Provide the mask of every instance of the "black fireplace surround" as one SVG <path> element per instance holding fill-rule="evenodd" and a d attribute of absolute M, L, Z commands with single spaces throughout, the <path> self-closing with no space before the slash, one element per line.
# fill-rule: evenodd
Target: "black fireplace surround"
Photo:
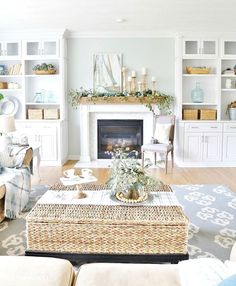
<path fill-rule="evenodd" d="M 142 157 L 141 156 L 141 147 L 143 143 L 143 120 L 97 120 L 98 140 L 97 139 L 98 145 L 98 159 L 110 159 L 116 150 L 120 149 L 126 153 L 130 153 L 132 151 L 138 151 L 138 158 Z"/>

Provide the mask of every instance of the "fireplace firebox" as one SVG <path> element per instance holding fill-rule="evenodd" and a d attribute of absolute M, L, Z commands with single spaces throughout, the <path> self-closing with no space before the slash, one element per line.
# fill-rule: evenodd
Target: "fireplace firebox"
<path fill-rule="evenodd" d="M 138 151 L 138 158 L 142 157 L 141 156 L 141 147 L 143 143 L 143 120 L 97 120 L 98 140 L 97 139 L 98 145 L 98 159 L 110 159 L 116 150 L 121 150 L 126 153 L 130 153 L 132 151 Z"/>

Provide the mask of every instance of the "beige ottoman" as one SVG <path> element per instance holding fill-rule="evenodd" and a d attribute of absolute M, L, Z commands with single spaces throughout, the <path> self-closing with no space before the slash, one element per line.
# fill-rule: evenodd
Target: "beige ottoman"
<path fill-rule="evenodd" d="M 162 265 L 158 264 L 139 264 L 99 263 L 94 263 L 92 264 L 83 265 L 80 269 L 76 282 L 76 286 L 156 286 L 180 286 L 180 280 L 178 272 L 177 265 L 175 264 Z"/>
<path fill-rule="evenodd" d="M 7 286 L 71 286 L 74 279 L 74 271 L 73 267 L 69 261 L 63 259 L 49 258 L 34 257 L 12 256 L 0 256 L 0 285 Z"/>

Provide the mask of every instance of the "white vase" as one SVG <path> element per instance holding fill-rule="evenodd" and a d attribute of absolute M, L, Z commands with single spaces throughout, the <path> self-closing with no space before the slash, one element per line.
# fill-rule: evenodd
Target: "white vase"
<path fill-rule="evenodd" d="M 232 80 L 230 79 L 226 79 L 225 87 L 228 89 L 232 88 Z"/>

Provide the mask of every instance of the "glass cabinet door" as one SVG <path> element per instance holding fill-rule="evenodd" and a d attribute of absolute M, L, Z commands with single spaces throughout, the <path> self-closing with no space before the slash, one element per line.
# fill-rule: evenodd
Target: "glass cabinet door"
<path fill-rule="evenodd" d="M 183 41 L 184 52 L 184 56 L 191 57 L 197 56 L 197 57 L 201 56 L 202 57 L 206 56 L 209 57 L 216 56 L 217 52 L 217 41 L 213 39 L 196 39 L 198 40 L 192 39 L 187 39 Z"/>
<path fill-rule="evenodd" d="M 47 40 L 49 41 L 42 41 L 42 56 L 58 56 L 58 46 L 57 41 L 53 41 Z"/>
<path fill-rule="evenodd" d="M 54 40 L 41 40 L 37 41 L 27 41 L 25 44 L 25 56 L 27 56 L 29 58 L 35 58 L 33 57 L 40 58 L 48 58 L 53 56 L 55 57 L 59 56 L 58 47 L 58 41 Z"/>
<path fill-rule="evenodd" d="M 199 54 L 200 49 L 199 51 L 200 45 L 199 40 L 184 40 L 184 55 L 195 55 Z"/>
<path fill-rule="evenodd" d="M 19 42 L 6 42 L 5 44 L 6 52 L 6 56 L 13 56 L 15 57 L 20 56 L 20 46 Z"/>
<path fill-rule="evenodd" d="M 3 57 L 15 58 L 20 57 L 21 53 L 20 44 L 20 42 L 12 42 L 9 41 L 5 42 L 0 42 L 0 56 Z"/>
<path fill-rule="evenodd" d="M 214 40 L 202 40 L 201 49 L 201 54 L 208 55 L 216 55 L 216 41 Z"/>
<path fill-rule="evenodd" d="M 26 56 L 40 56 L 41 52 L 41 46 L 40 41 L 29 41 L 31 42 L 26 42 Z"/>
<path fill-rule="evenodd" d="M 222 43 L 223 47 L 222 51 L 222 55 L 223 57 L 227 57 L 236 56 L 236 41 L 229 41 L 224 40 Z"/>
<path fill-rule="evenodd" d="M 0 56 L 4 56 L 4 43 L 2 42 L 0 42 Z"/>

